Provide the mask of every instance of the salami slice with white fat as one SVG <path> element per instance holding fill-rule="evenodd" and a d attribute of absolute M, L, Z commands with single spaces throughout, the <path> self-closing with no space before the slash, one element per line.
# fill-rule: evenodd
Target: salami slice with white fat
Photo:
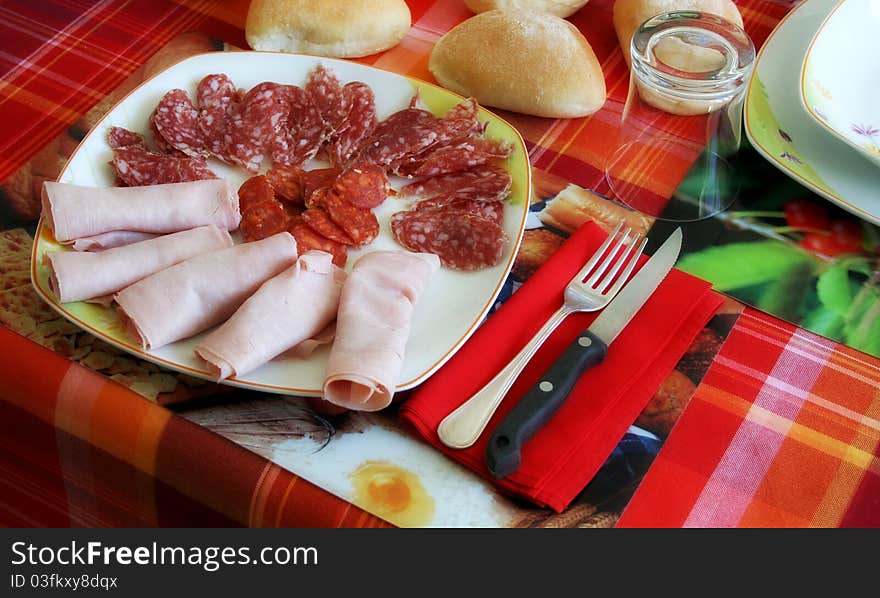
<path fill-rule="evenodd" d="M 373 132 L 378 123 L 375 105 L 375 99 L 372 89 L 366 84 L 359 82 L 350 82 L 343 87 L 342 93 L 345 116 L 328 140 L 327 154 L 332 165 L 345 166 L 352 158 L 358 154 L 364 144 Z"/>
<path fill-rule="evenodd" d="M 439 125 L 437 145 L 441 145 L 456 139 L 468 136 L 481 136 L 486 128 L 478 119 L 479 105 L 475 99 L 470 98 L 458 104 L 449 110 L 440 121 Z"/>
<path fill-rule="evenodd" d="M 377 125 L 373 133 L 367 141 L 360 156 L 361 160 L 382 166 L 389 166 L 396 162 L 421 151 L 434 144 L 438 137 L 437 124 L 439 119 L 429 112 L 418 108 L 407 108 L 393 114 Z"/>
<path fill-rule="evenodd" d="M 483 218 L 498 225 L 499 227 L 503 226 L 504 212 L 504 203 L 500 201 L 485 201 L 469 199 L 463 199 L 447 194 L 420 201 L 413 210 L 422 214 L 431 211 L 440 212 L 444 217 L 455 218 L 462 213 L 469 213 Z"/>
<path fill-rule="evenodd" d="M 290 85 L 284 87 L 284 92 L 287 96 L 288 112 L 279 122 L 272 133 L 271 152 L 273 161 L 276 165 L 291 166 L 298 166 L 311 159 L 316 155 L 325 138 L 325 124 L 320 111 L 309 95 L 302 88 Z"/>
<path fill-rule="evenodd" d="M 130 146 L 114 150 L 114 155 L 110 163 L 120 180 L 129 186 L 141 186 L 161 184 L 186 182 L 219 178 L 209 168 L 206 160 L 202 158 L 193 158 L 186 156 L 174 156 L 152 152 L 139 146 Z"/>
<path fill-rule="evenodd" d="M 436 148 L 425 154 L 423 158 L 412 161 L 396 171 L 398 175 L 410 177 L 430 177 L 462 171 L 496 160 L 508 158 L 513 152 L 513 145 L 509 142 L 476 137 L 461 139 L 451 144 Z"/>
<path fill-rule="evenodd" d="M 486 164 L 462 171 L 440 175 L 405 185 L 399 192 L 402 197 L 417 197 L 426 198 L 446 194 L 453 198 L 489 201 L 497 201 L 505 199 L 509 194 L 512 182 L 511 176 L 507 170 L 494 164 Z"/>
<path fill-rule="evenodd" d="M 258 172 L 265 157 L 271 150 L 277 132 L 284 128 L 290 108 L 290 94 L 284 85 L 264 81 L 251 89 L 232 112 L 225 136 L 225 153 L 231 161 L 240 165 L 250 172 Z"/>
<path fill-rule="evenodd" d="M 469 271 L 494 266 L 501 261 L 507 239 L 501 227 L 496 223 L 471 213 L 456 213 L 454 218 L 442 210 L 419 210 L 396 214 L 392 217 L 391 224 L 393 234 L 400 244 L 411 251 L 436 254 L 444 265 L 452 269 Z"/>
<path fill-rule="evenodd" d="M 225 158 L 225 137 L 230 118 L 238 95 L 236 85 L 224 74 L 209 74 L 200 81 L 197 90 L 198 116 L 197 127 L 202 137 L 205 149 L 212 154 L 221 158 Z"/>
<path fill-rule="evenodd" d="M 138 147 L 147 149 L 147 144 L 145 139 L 141 134 L 133 132 L 121 127 L 114 127 L 109 128 L 107 135 L 107 143 L 113 149 L 118 149 L 126 147 Z"/>
<path fill-rule="evenodd" d="M 322 65 L 318 65 L 309 75 L 306 85 L 305 90 L 319 111 L 325 124 L 325 135 L 328 136 L 338 129 L 346 116 L 347 110 L 343 100 L 343 87 L 339 79 L 333 72 Z"/>
<path fill-rule="evenodd" d="M 194 157 L 200 157 L 207 154 L 205 143 L 198 125 L 198 112 L 186 92 L 181 89 L 173 89 L 164 95 L 158 104 L 153 115 L 153 120 L 156 130 L 167 145 L 187 155 Z"/>
<path fill-rule="evenodd" d="M 187 156 L 171 146 L 162 136 L 157 129 L 155 121 L 156 112 L 154 111 L 149 118 L 149 129 L 153 144 L 158 152 L 162 154 L 177 156 Z"/>

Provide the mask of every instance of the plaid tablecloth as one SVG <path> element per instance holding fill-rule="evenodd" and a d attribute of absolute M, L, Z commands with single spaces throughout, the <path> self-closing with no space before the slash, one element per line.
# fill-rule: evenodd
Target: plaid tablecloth
<path fill-rule="evenodd" d="M 880 526 L 880 362 L 855 351 L 752 310 L 745 310 L 621 519 L 621 526 L 752 527 L 873 527 Z"/>
<path fill-rule="evenodd" d="M 878 508 L 878 362 L 749 309 L 737 324 L 624 514 L 623 525 L 875 525 Z M 374 526 L 386 524 L 263 459 L 177 416 L 113 382 L 0 327 L 0 417 L 4 422 L 0 460 L 3 523 L 13 525 L 269 525 Z M 142 0 L 83 2 L 65 0 L 37 3 L 13 0 L 0 8 L 0 181 L 6 180 L 64 132 L 74 130 L 90 109 L 126 91 L 130 75 L 143 67 L 168 40 L 185 31 L 207 32 L 218 50 L 225 44 L 246 48 L 243 30 L 248 1 Z M 601 169 L 627 93 L 627 71 L 610 24 L 612 0 L 593 0 L 571 19 L 591 41 L 605 72 L 609 98 L 601 112 L 588 119 L 554 120 L 502 113 L 525 137 L 533 166 L 544 175 L 537 182 L 560 188 L 568 181 L 602 193 Z M 428 80 L 427 58 L 437 38 L 471 14 L 459 0 L 410 0 L 414 28 L 400 46 L 361 62 Z M 746 28 L 758 46 L 792 4 L 784 1 L 740 0 Z M 57 452 L 22 452 L 26 434 L 56 444 Z M 683 172 L 670 167 L 668 180 L 656 180 L 655 193 L 669 195 Z M 15 211 L 0 215 L 6 229 L 17 224 Z M 621 463 L 622 448 L 609 462 Z M 35 170 L 32 184 L 42 182 Z"/>

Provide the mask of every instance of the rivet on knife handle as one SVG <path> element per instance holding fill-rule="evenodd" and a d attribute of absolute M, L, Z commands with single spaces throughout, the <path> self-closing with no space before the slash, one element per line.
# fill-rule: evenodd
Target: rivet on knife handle
<path fill-rule="evenodd" d="M 519 469 L 521 449 L 553 416 L 563 404 L 584 370 L 601 362 L 607 353 L 607 346 L 603 341 L 588 331 L 583 331 L 507 415 L 493 432 L 487 445 L 486 461 L 489 471 L 498 479 L 508 476 Z"/>

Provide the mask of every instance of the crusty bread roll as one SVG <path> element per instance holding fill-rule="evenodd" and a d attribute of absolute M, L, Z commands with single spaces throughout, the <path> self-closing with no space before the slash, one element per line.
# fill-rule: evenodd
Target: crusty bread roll
<path fill-rule="evenodd" d="M 717 15 L 742 27 L 743 21 L 738 9 L 732 0 L 616 0 L 613 9 L 613 21 L 617 36 L 626 61 L 630 65 L 630 45 L 633 34 L 643 22 L 650 18 L 667 12 L 693 10 Z"/>
<path fill-rule="evenodd" d="M 550 13 L 563 18 L 570 16 L 585 5 L 588 0 L 465 0 L 465 3 L 472 12 L 480 13 L 496 9 L 521 10 L 533 10 Z"/>
<path fill-rule="evenodd" d="M 245 31 L 248 44 L 255 50 L 292 52 L 324 56 L 349 58 L 367 56 L 393 47 L 406 36 L 411 26 L 411 14 L 405 0 L 252 0 L 247 17 Z"/>
<path fill-rule="evenodd" d="M 476 98 L 481 104 L 532 115 L 559 118 L 587 116 L 597 111 L 606 100 L 606 87 L 601 67 L 589 43 L 571 23 L 553 15 L 531 11 L 518 12 L 502 10 L 493 10 L 476 15 L 451 30 L 437 42 L 430 57 L 429 69 L 441 85 L 460 94 Z"/>

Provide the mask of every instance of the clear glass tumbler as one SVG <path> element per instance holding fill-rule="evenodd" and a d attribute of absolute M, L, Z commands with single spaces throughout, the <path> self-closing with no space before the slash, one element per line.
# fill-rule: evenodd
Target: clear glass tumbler
<path fill-rule="evenodd" d="M 628 97 L 622 113 L 616 147 L 605 163 L 605 176 L 613 198 L 644 213 L 664 220 L 693 221 L 707 218 L 729 207 L 736 198 L 738 190 L 737 177 L 731 160 L 740 147 L 744 96 L 755 58 L 754 44 L 743 29 L 715 15 L 693 11 L 678 11 L 655 16 L 642 24 L 634 33 L 631 44 L 631 70 Z"/>

